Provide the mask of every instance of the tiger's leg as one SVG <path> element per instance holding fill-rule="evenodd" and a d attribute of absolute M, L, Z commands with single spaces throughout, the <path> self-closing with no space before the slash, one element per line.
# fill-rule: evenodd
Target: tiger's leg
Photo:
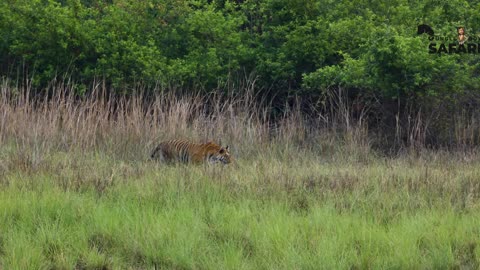
<path fill-rule="evenodd" d="M 157 154 L 158 156 L 159 147 L 156 147 L 152 152 L 150 156 L 151 159 L 156 159 Z"/>
<path fill-rule="evenodd" d="M 152 153 L 151 155 L 151 159 L 157 160 L 163 163 L 167 162 L 167 159 L 163 150 L 161 147 L 157 147 Z"/>
<path fill-rule="evenodd" d="M 192 161 L 190 155 L 190 154 L 187 149 L 182 149 L 184 150 L 180 150 L 177 157 L 179 162 L 184 163 L 190 163 Z"/>

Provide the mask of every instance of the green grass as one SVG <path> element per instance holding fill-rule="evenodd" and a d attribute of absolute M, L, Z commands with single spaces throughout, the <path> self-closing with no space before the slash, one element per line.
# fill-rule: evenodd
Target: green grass
<path fill-rule="evenodd" d="M 326 157 L 312 150 L 295 151 L 294 147 L 264 149 L 256 156 L 238 157 L 237 166 L 219 167 L 191 166 L 165 166 L 143 159 L 122 160 L 113 158 L 101 152 L 51 152 L 38 159 L 19 156 L 15 149 L 4 146 L 0 154 L 0 269 L 183 269 L 478 269 L 480 264 L 480 162 L 474 159 L 465 161 L 448 154 L 432 154 L 417 158 L 405 157 L 386 159 L 377 157 L 359 158 L 347 154 Z"/>

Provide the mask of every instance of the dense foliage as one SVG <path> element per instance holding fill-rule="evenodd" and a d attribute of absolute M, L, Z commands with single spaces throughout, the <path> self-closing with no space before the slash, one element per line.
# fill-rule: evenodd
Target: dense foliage
<path fill-rule="evenodd" d="M 417 25 L 425 23 L 433 27 L 437 35 L 455 37 L 457 25 L 465 26 L 469 36 L 475 36 L 480 20 L 480 4 L 476 1 L 416 1 L 396 0 L 387 4 L 382 1 L 358 1 L 352 2 L 324 0 L 266 0 L 262 1 L 152 0 L 141 1 L 127 0 L 106 1 L 94 0 L 8 0 L 0 2 L 0 45 L 1 75 L 13 78 L 33 78 L 33 86 L 42 86 L 56 78 L 72 78 L 80 85 L 88 86 L 95 80 L 104 80 L 115 88 L 124 89 L 136 84 L 166 88 L 178 87 L 210 91 L 253 74 L 257 77 L 259 85 L 283 97 L 289 94 L 317 95 L 330 86 L 342 86 L 391 98 L 421 94 L 434 95 L 479 89 L 479 54 L 429 54 L 427 35 L 417 35 Z"/>

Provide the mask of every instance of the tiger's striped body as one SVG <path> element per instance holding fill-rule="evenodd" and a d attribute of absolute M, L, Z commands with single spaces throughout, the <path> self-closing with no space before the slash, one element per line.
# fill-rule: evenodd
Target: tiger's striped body
<path fill-rule="evenodd" d="M 228 145 L 224 148 L 212 142 L 208 142 L 203 144 L 193 143 L 186 140 L 171 140 L 169 141 L 161 142 L 154 150 L 151 155 L 151 159 L 156 159 L 168 163 L 172 162 L 195 163 L 200 163 L 205 162 L 215 163 L 219 162 L 225 164 L 231 163 L 231 158 L 228 149 Z"/>

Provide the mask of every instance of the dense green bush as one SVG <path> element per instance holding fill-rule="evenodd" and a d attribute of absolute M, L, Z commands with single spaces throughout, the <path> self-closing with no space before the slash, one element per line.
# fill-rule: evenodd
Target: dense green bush
<path fill-rule="evenodd" d="M 1 75 L 12 78 L 33 78 L 33 86 L 44 86 L 54 78 L 72 78 L 78 85 L 89 85 L 95 80 L 103 80 L 117 90 L 127 90 L 138 84 L 149 87 L 196 89 L 210 91 L 220 88 L 228 82 L 245 78 L 245 74 L 254 74 L 258 79 L 259 89 L 267 89 L 282 100 L 290 95 L 317 96 L 335 85 L 388 98 L 414 98 L 418 96 L 449 96 L 467 91 L 479 91 L 479 55 L 429 54 L 427 35 L 417 36 L 416 26 L 423 23 L 431 25 L 438 35 L 455 37 L 456 26 L 464 25 L 470 36 L 478 36 L 476 27 L 480 22 L 480 4 L 461 0 L 442 2 L 427 0 L 412 2 L 399 0 L 386 4 L 381 1 L 362 1 L 348 2 L 324 0 L 266 0 L 262 1 L 154 0 L 139 1 L 129 0 L 108 1 L 90 0 L 8 0 L 0 2 L 0 45 Z"/>

